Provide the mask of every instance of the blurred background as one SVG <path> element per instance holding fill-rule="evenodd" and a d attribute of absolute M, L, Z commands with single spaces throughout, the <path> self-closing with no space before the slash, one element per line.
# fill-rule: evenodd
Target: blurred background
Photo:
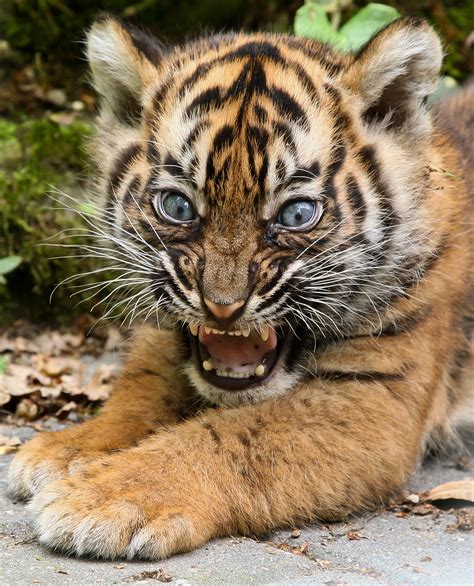
<path fill-rule="evenodd" d="M 76 197 L 80 197 L 87 184 L 88 168 L 84 145 L 91 132 L 91 120 L 96 107 L 96 99 L 87 81 L 87 70 L 83 55 L 84 32 L 98 12 L 105 10 L 150 29 L 164 42 L 178 43 L 191 36 L 208 32 L 243 29 L 247 31 L 261 30 L 293 33 L 296 13 L 303 19 L 308 15 L 302 11 L 303 0 L 143 0 L 135 2 L 128 0 L 2 0 L 0 6 L 0 328 L 19 318 L 50 323 L 67 323 L 90 308 L 90 303 L 76 305 L 80 298 L 70 299 L 71 290 L 61 286 L 49 302 L 53 286 L 70 275 L 87 270 L 95 263 L 89 259 L 66 259 L 50 258 L 63 254 L 49 246 L 37 245 L 52 239 L 58 232 L 77 225 L 78 217 L 56 208 L 46 194 L 54 186 Z M 473 71 L 474 0 L 387 0 L 386 4 L 404 15 L 422 16 L 431 22 L 444 40 L 447 53 L 444 68 L 448 87 L 463 82 Z M 352 18 L 367 3 L 361 0 L 311 0 L 321 6 L 336 29 Z"/>

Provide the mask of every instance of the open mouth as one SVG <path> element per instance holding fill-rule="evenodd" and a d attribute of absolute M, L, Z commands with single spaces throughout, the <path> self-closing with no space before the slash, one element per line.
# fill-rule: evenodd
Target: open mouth
<path fill-rule="evenodd" d="M 227 390 L 243 390 L 259 384 L 268 379 L 282 358 L 283 350 L 287 345 L 289 337 L 281 328 L 274 329 L 268 326 L 262 326 L 256 331 L 251 331 L 247 329 L 223 331 L 205 326 L 191 326 L 189 327 L 190 337 L 194 347 L 195 357 L 198 363 L 202 377 L 214 386 Z"/>

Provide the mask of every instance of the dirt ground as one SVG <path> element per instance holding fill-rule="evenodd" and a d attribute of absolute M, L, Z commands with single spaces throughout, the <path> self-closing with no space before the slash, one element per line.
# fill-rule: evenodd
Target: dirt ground
<path fill-rule="evenodd" d="M 0 413 L 0 582 L 1 586 L 29 584 L 81 584 L 150 583 L 167 582 L 180 585 L 313 584 L 337 585 L 350 584 L 474 584 L 474 509 L 468 500 L 426 500 L 428 491 L 448 481 L 465 481 L 474 477 L 473 469 L 467 458 L 456 462 L 449 459 L 428 462 L 416 472 L 403 492 L 384 508 L 342 523 L 276 532 L 259 540 L 239 537 L 217 540 L 194 552 L 160 562 L 96 561 L 69 558 L 50 552 L 38 544 L 33 533 L 29 513 L 24 504 L 14 502 L 6 496 L 6 475 L 9 464 L 19 446 L 37 433 L 75 424 L 95 414 L 108 394 L 120 362 L 117 347 L 121 342 L 119 333 L 113 327 L 96 330 L 91 338 L 85 335 L 85 324 L 66 334 L 56 330 L 44 331 L 21 323 L 0 337 L 0 398 L 3 404 Z"/>

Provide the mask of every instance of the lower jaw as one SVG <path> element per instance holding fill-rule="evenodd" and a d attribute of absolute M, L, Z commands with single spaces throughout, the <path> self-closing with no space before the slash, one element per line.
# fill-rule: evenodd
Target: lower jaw
<path fill-rule="evenodd" d="M 193 353 L 193 357 L 200 375 L 204 381 L 221 390 L 231 392 L 245 391 L 254 389 L 269 381 L 283 366 L 285 359 L 289 352 L 293 339 L 293 334 L 290 332 L 285 332 L 281 331 L 278 336 L 278 340 L 277 347 L 273 351 L 275 354 L 272 361 L 264 375 L 260 376 L 253 375 L 247 378 L 238 378 L 219 376 L 213 371 L 207 371 L 202 368 L 202 359 L 197 338 L 189 334 L 190 341 Z"/>

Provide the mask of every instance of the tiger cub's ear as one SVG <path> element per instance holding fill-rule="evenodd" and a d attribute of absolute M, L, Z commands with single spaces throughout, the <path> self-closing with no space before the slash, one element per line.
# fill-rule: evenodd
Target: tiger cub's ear
<path fill-rule="evenodd" d="M 124 23 L 109 15 L 102 15 L 93 24 L 87 35 L 87 56 L 92 73 L 93 85 L 102 98 L 101 105 L 121 121 L 129 124 L 139 120 L 144 89 L 151 81 L 159 76 L 159 67 L 164 52 L 158 41 L 151 35 L 134 26 Z"/>
<path fill-rule="evenodd" d="M 440 41 L 433 29 L 424 20 L 413 18 L 403 18 L 394 22 L 376 35 L 355 57 L 353 62 L 343 75 L 342 81 L 353 91 L 360 95 L 365 105 L 363 116 L 368 124 L 381 124 L 388 129 L 397 131 L 416 137 L 431 127 L 426 106 L 426 99 L 436 88 L 442 60 L 442 49 Z"/>

